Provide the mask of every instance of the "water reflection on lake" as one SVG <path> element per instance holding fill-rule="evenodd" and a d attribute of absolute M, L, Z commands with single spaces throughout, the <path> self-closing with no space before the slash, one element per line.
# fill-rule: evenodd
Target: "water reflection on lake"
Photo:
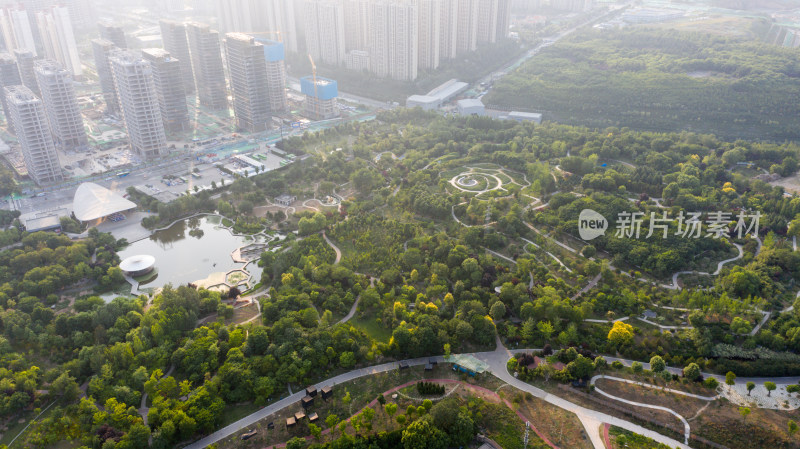
<path fill-rule="evenodd" d="M 156 258 L 155 269 L 158 274 L 139 285 L 144 288 L 158 288 L 170 283 L 174 286 L 182 285 L 207 278 L 210 274 L 244 268 L 245 264 L 234 262 L 230 255 L 234 250 L 249 243 L 268 241 L 264 236 L 251 237 L 235 236 L 226 229 L 218 227 L 220 222 L 220 216 L 202 216 L 180 221 L 166 229 L 155 232 L 148 238 L 133 243 L 118 253 L 121 259 L 140 254 L 151 255 Z M 260 279 L 261 270 L 255 262 L 248 264 L 247 269 L 253 276 L 253 284 Z"/>

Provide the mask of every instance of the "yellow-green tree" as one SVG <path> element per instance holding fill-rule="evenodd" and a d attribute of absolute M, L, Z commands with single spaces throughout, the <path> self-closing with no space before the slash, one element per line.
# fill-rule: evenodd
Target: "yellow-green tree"
<path fill-rule="evenodd" d="M 629 343 L 633 338 L 633 327 L 630 325 L 621 321 L 615 321 L 611 329 L 608 334 L 608 340 L 616 345 L 623 345 Z"/>

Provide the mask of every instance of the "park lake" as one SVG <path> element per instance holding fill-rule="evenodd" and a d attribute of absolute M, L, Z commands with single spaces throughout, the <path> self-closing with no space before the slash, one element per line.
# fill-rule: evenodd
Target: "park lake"
<path fill-rule="evenodd" d="M 154 273 L 138 279 L 141 288 L 159 288 L 169 284 L 176 286 L 199 282 L 205 286 L 210 287 L 225 279 L 225 274 L 233 270 L 245 270 L 252 275 L 251 286 L 260 280 L 261 272 L 256 259 L 248 264 L 234 261 L 232 254 L 236 249 L 254 243 L 265 243 L 272 238 L 263 234 L 252 236 L 234 235 L 231 230 L 221 226 L 221 218 L 215 214 L 185 219 L 177 222 L 167 228 L 154 232 L 150 237 L 132 243 L 118 253 L 121 260 L 134 255 L 152 255 L 155 259 L 155 268 Z M 205 284 L 204 280 L 211 280 Z"/>

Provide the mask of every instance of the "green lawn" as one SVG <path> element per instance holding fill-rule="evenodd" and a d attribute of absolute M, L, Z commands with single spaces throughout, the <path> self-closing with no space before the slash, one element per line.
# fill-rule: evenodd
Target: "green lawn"
<path fill-rule="evenodd" d="M 222 423 L 219 428 L 224 427 L 257 411 L 262 407 L 252 403 L 245 403 L 247 404 L 230 405 L 224 409 Z"/>
<path fill-rule="evenodd" d="M 2 437 L 0 440 L 0 445 L 8 445 L 12 439 L 14 439 L 29 423 L 33 419 L 39 414 L 33 411 L 29 411 L 13 419 L 9 426 L 7 431 L 3 432 Z M 39 421 L 46 418 L 53 412 L 54 407 L 51 407 L 47 410 L 39 417 Z M 24 436 L 22 434 L 15 442 L 14 447 L 19 447 L 19 443 L 24 440 Z M 25 422 L 19 422 L 20 418 L 24 418 Z M 44 410 L 49 404 L 49 403 L 42 407 Z"/>
<path fill-rule="evenodd" d="M 375 319 L 362 319 L 352 318 L 349 322 L 354 326 L 362 330 L 370 337 L 380 342 L 388 343 L 392 335 L 391 330 L 375 321 Z"/>

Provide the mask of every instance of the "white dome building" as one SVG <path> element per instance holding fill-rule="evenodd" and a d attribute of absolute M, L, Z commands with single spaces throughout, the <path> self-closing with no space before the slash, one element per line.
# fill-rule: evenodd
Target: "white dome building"
<path fill-rule="evenodd" d="M 154 269 L 155 261 L 155 257 L 148 255 L 135 255 L 127 258 L 120 263 L 119 267 L 127 276 L 136 277 L 150 273 Z"/>
<path fill-rule="evenodd" d="M 114 214 L 137 208 L 136 204 L 128 200 L 106 188 L 96 184 L 87 182 L 80 185 L 76 191 L 73 202 L 73 212 L 77 220 L 81 222 L 89 222 L 100 221 L 104 218 Z"/>

